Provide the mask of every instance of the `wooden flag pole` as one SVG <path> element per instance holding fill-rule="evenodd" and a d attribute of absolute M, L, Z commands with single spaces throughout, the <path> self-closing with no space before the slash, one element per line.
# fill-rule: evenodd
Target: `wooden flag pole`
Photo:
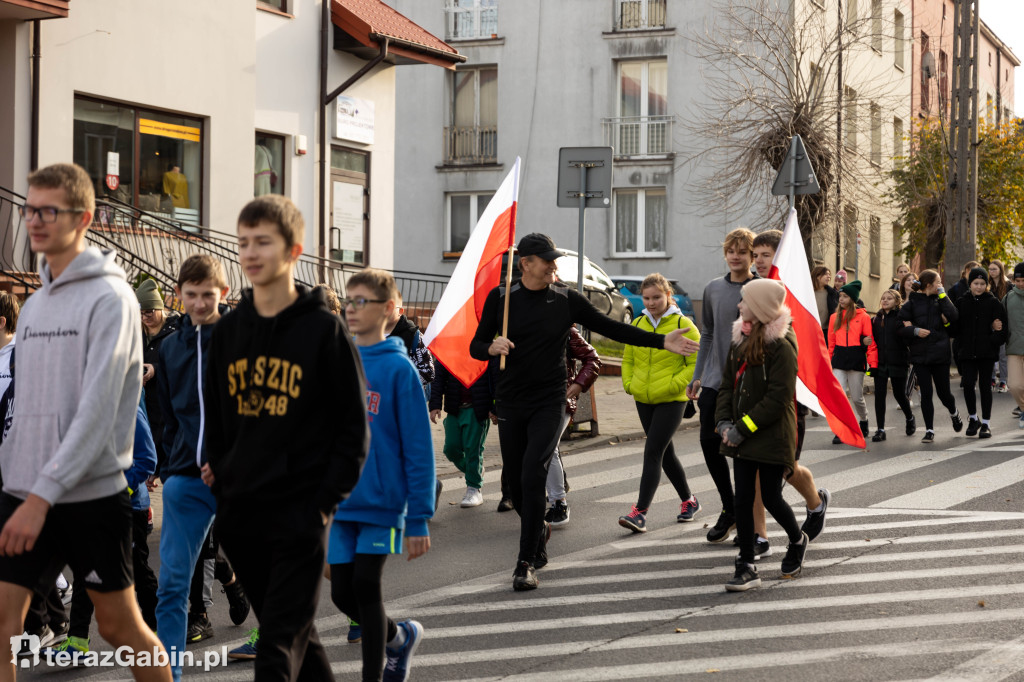
<path fill-rule="evenodd" d="M 515 246 L 511 245 L 508 250 L 507 269 L 505 287 L 505 296 L 502 329 L 502 336 L 507 338 L 508 328 L 509 306 L 510 293 L 513 267 L 513 257 Z M 505 371 L 506 356 L 502 355 L 500 358 L 499 370 Z"/>

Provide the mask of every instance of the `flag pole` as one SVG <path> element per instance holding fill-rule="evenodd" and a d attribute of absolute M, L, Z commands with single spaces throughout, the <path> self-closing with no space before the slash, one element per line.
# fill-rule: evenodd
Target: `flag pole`
<path fill-rule="evenodd" d="M 505 287 L 505 296 L 502 329 L 502 336 L 507 338 L 508 328 L 509 304 L 513 265 L 513 257 L 515 246 L 511 244 L 508 250 L 507 269 Z M 499 367 L 500 371 L 505 371 L 505 366 L 506 356 L 502 355 L 500 359 L 500 363 Z"/>

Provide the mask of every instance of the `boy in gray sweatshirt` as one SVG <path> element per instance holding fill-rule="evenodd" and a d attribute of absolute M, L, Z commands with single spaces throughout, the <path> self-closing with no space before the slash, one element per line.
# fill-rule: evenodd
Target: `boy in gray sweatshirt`
<path fill-rule="evenodd" d="M 125 646 L 150 656 L 163 651 L 152 631 L 145 625 L 134 596 L 131 563 L 132 515 L 124 470 L 131 466 L 136 408 L 140 398 L 142 371 L 141 323 L 137 300 L 112 252 L 84 246 L 95 208 L 92 181 L 82 167 L 59 163 L 31 173 L 25 205 L 20 208 L 33 252 L 46 258 L 40 274 L 42 286 L 23 306 L 18 347 L 19 391 L 11 430 L 0 449 L 0 467 L 4 483 L 0 506 L 0 642 L 19 636 L 33 587 L 50 587 L 66 563 L 93 600 L 100 632 L 115 648 Z M 132 668 L 137 680 L 170 680 L 167 666 Z M 14 665 L 1 664 L 0 680 L 14 680 Z M 75 533 L 61 532 L 64 527 L 75 527 Z"/>

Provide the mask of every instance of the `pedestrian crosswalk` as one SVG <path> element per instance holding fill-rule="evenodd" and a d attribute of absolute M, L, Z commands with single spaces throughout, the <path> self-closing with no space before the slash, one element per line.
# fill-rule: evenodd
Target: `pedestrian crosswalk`
<path fill-rule="evenodd" d="M 652 509 L 649 533 L 631 537 L 614 526 L 615 506 L 635 503 L 643 443 L 626 444 L 567 457 L 574 525 L 587 516 L 608 517 L 608 540 L 560 556 L 558 538 L 574 528 L 556 533 L 550 546 L 551 563 L 538 573 L 542 587 L 534 593 L 514 593 L 510 587 L 510 570 L 418 592 L 388 603 L 389 615 L 420 620 L 427 632 L 414 662 L 412 679 L 481 682 L 492 680 L 672 680 L 714 674 L 714 679 L 953 680 L 986 681 L 1022 678 L 1024 643 L 1018 629 L 1024 615 L 1024 515 L 1019 497 L 1024 487 L 1024 434 L 1005 433 L 979 447 L 956 440 L 948 448 L 898 453 L 808 449 L 803 455 L 820 484 L 834 493 L 825 533 L 809 548 L 802 578 L 781 581 L 779 566 L 786 538 L 769 518 L 769 534 L 776 553 L 759 562 L 762 588 L 742 594 L 724 592 L 736 551 L 731 544 L 710 545 L 705 539 L 705 523 L 713 523 L 719 506 L 699 451 L 680 457 L 704 509 L 694 524 L 674 523 L 675 492 L 664 481 Z M 345 617 L 336 614 L 317 621 L 338 679 L 353 679 L 361 669 L 359 648 L 345 644 Z M 246 680 L 252 669 L 244 665 L 203 675 L 210 680 Z M 488 499 L 497 499 L 497 473 L 489 471 L 484 482 Z M 786 496 L 801 513 L 800 497 L 787 488 Z"/>

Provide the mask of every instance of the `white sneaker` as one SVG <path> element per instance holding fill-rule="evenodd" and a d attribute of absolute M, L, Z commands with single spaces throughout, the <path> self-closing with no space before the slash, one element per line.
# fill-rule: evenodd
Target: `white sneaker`
<path fill-rule="evenodd" d="M 467 508 L 479 506 L 483 503 L 483 497 L 481 492 L 478 488 L 468 487 L 460 505 L 463 508 Z"/>

